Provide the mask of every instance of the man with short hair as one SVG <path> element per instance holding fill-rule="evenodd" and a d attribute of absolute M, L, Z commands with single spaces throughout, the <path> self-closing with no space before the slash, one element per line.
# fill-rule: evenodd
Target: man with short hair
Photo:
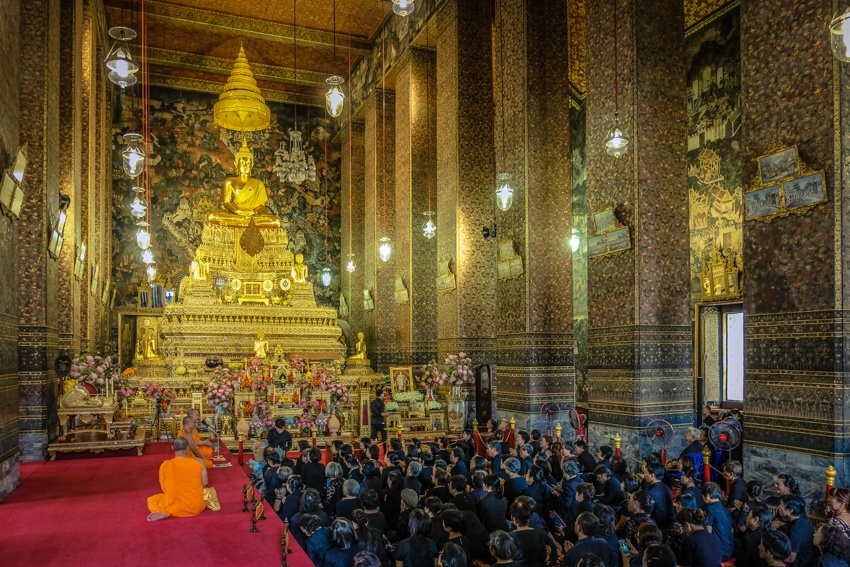
<path fill-rule="evenodd" d="M 785 522 L 780 531 L 789 537 L 791 548 L 791 552 L 786 561 L 790 567 L 808 567 L 816 563 L 819 552 L 813 541 L 815 531 L 811 522 L 804 517 L 806 504 L 801 496 L 790 494 L 782 497 L 777 513 Z"/>
<path fill-rule="evenodd" d="M 573 545 L 566 541 L 565 546 L 569 549 L 562 563 L 563 567 L 576 567 L 580 559 L 587 554 L 594 554 L 603 561 L 604 565 L 617 565 L 619 561 L 608 544 L 604 539 L 595 536 L 599 521 L 592 512 L 582 512 L 575 520 L 574 530 L 579 542 Z"/>
<path fill-rule="evenodd" d="M 689 443 L 688 446 L 683 449 L 679 456 L 679 461 L 686 455 L 694 453 L 702 453 L 703 446 L 700 440 L 700 432 L 698 428 L 694 427 L 688 427 L 685 432 L 684 435 L 685 440 Z"/>
<path fill-rule="evenodd" d="M 592 474 L 596 466 L 596 462 L 588 449 L 588 444 L 583 440 L 580 439 L 575 442 L 575 453 L 584 474 Z"/>
<path fill-rule="evenodd" d="M 284 418 L 277 418 L 273 426 L 268 429 L 267 436 L 268 446 L 281 449 L 285 458 L 287 452 L 292 448 L 292 435 L 287 431 Z"/>
<path fill-rule="evenodd" d="M 477 508 L 475 502 L 467 492 L 467 481 L 465 476 L 461 475 L 454 475 L 450 478 L 449 485 L 449 491 L 452 496 L 448 503 L 453 504 L 460 510 L 468 510 L 477 514 Z"/>
<path fill-rule="evenodd" d="M 520 462 L 520 474 L 524 476 L 533 465 L 532 455 L 533 451 L 533 448 L 529 442 L 518 446 L 518 455 Z"/>
<path fill-rule="evenodd" d="M 456 447 L 450 452 L 450 460 L 451 464 L 449 472 L 453 475 L 460 475 L 467 476 L 469 472 L 468 468 L 465 462 L 465 454 L 462 448 Z"/>
<path fill-rule="evenodd" d="M 657 526 L 663 530 L 667 529 L 673 522 L 675 512 L 671 489 L 662 482 L 665 470 L 663 465 L 657 459 L 648 457 L 642 461 L 642 467 L 645 481 L 648 487 L 647 491 L 654 500 L 656 504 L 651 513 L 651 518 L 656 521 Z"/>
<path fill-rule="evenodd" d="M 376 390 L 376 397 L 370 404 L 370 425 L 371 431 L 370 435 L 371 439 L 377 441 L 379 432 L 381 435 L 381 442 L 387 442 L 387 436 L 386 425 L 384 419 L 387 414 L 384 402 L 381 396 L 382 390 L 379 386 Z"/>
<path fill-rule="evenodd" d="M 186 437 L 176 437 L 173 443 L 174 458 L 167 460 L 160 465 L 159 474 L 160 485 L 163 492 L 147 498 L 148 507 L 151 512 L 147 517 L 147 521 L 156 521 L 171 517 L 188 517 L 198 515 L 205 509 L 204 488 L 208 482 L 208 477 L 206 469 L 200 461 L 188 454 L 189 443 Z"/>
<path fill-rule="evenodd" d="M 617 479 L 613 477 L 609 468 L 604 465 L 598 465 L 594 471 L 597 483 L 602 486 L 602 491 L 596 496 L 600 503 L 613 507 L 616 510 L 628 497 L 622 489 L 621 484 Z"/>

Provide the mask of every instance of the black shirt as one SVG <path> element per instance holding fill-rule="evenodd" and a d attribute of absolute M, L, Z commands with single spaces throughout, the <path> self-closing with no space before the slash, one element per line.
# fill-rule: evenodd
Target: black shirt
<path fill-rule="evenodd" d="M 675 513 L 673 502 L 671 489 L 666 485 L 659 481 L 649 487 L 648 493 L 655 501 L 655 506 L 651 514 L 652 518 L 656 521 L 657 526 L 663 530 L 667 528 L 673 522 Z"/>
<path fill-rule="evenodd" d="M 706 530 L 702 529 L 696 531 L 685 540 L 682 551 L 681 563 L 682 567 L 720 567 L 722 560 L 722 546 L 720 540 Z"/>
<path fill-rule="evenodd" d="M 606 566 L 611 565 L 617 565 L 619 561 L 617 557 L 612 551 L 607 541 L 601 538 L 595 537 L 587 537 L 577 542 L 567 553 L 562 563 L 562 567 L 575 567 L 580 559 L 586 554 L 593 554 L 600 558 Z"/>
<path fill-rule="evenodd" d="M 413 535 L 408 538 L 400 542 L 393 554 L 393 558 L 397 561 L 403 562 L 404 567 L 433 567 L 438 554 L 438 550 L 434 541 L 421 535 Z"/>
<path fill-rule="evenodd" d="M 323 492 L 326 485 L 325 472 L 325 466 L 320 462 L 310 462 L 302 465 L 302 481 L 306 487 L 316 489 L 321 495 Z"/>
<path fill-rule="evenodd" d="M 279 448 L 283 451 L 285 456 L 292 446 L 292 435 L 285 429 L 279 433 L 275 427 L 269 427 L 267 435 L 268 447 Z"/>
<path fill-rule="evenodd" d="M 533 529 L 514 530 L 510 535 L 517 547 L 517 552 L 512 559 L 526 567 L 544 567 L 546 563 L 546 535 L 544 531 Z"/>
<path fill-rule="evenodd" d="M 370 420 L 371 424 L 380 426 L 384 425 L 384 416 L 381 414 L 385 412 L 385 406 L 384 402 L 380 397 L 376 397 L 370 404 L 371 417 Z"/>

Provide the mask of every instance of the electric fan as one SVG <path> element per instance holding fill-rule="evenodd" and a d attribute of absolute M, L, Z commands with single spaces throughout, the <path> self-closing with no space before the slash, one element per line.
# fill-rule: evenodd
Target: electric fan
<path fill-rule="evenodd" d="M 742 439 L 741 432 L 735 425 L 723 420 L 712 425 L 709 431 L 709 438 L 714 447 L 722 451 L 731 451 L 738 447 Z"/>
<path fill-rule="evenodd" d="M 549 423 L 548 428 L 548 435 L 552 436 L 553 431 L 552 428 L 551 423 L 556 419 L 560 412 L 560 407 L 556 403 L 552 402 L 545 402 L 541 407 L 539 412 L 542 418 Z"/>
<path fill-rule="evenodd" d="M 576 440 L 580 439 L 586 441 L 587 437 L 586 429 L 581 414 L 579 414 L 575 408 L 571 408 L 569 412 L 569 422 L 571 426 L 575 431 L 575 438 Z"/>
<path fill-rule="evenodd" d="M 667 446 L 674 436 L 674 430 L 671 424 L 665 420 L 661 419 L 652 419 L 647 425 L 645 429 L 646 436 L 653 445 L 661 445 L 661 450 L 662 464 L 666 464 L 667 458 Z"/>

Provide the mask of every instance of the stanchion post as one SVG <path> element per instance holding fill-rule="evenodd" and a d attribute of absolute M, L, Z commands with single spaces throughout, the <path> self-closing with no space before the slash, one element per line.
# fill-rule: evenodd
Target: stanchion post
<path fill-rule="evenodd" d="M 243 487 L 243 508 L 242 512 L 249 512 L 248 503 L 248 490 L 251 485 L 247 484 L 246 483 Z"/>
<path fill-rule="evenodd" d="M 556 439 L 557 442 L 562 442 L 562 436 L 563 428 L 560 422 L 558 423 L 557 423 L 555 427 Z"/>
<path fill-rule="evenodd" d="M 259 531 L 256 524 L 257 520 L 257 505 L 260 503 L 256 500 L 253 505 L 251 515 L 252 525 L 249 531 L 252 533 Z"/>
<path fill-rule="evenodd" d="M 292 552 L 289 547 L 289 527 L 290 521 L 287 517 L 284 520 L 284 530 L 281 539 L 282 561 L 282 567 L 288 567 L 288 554 Z"/>
<path fill-rule="evenodd" d="M 711 452 L 710 448 L 706 445 L 702 450 L 703 460 L 703 483 L 710 482 L 711 478 Z"/>
<path fill-rule="evenodd" d="M 618 432 L 614 435 L 613 439 L 615 451 L 615 455 L 618 456 L 622 456 L 621 449 L 621 437 L 619 433 Z"/>
<path fill-rule="evenodd" d="M 831 465 L 829 465 L 824 472 L 826 478 L 825 499 L 826 504 L 828 507 L 828 503 L 832 490 L 834 489 L 836 476 L 837 476 L 837 470 Z"/>

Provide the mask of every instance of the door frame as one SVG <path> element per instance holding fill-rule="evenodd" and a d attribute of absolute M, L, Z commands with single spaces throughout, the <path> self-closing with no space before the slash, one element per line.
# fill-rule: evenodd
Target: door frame
<path fill-rule="evenodd" d="M 746 317 L 741 299 L 731 299 L 731 300 L 708 302 L 697 302 L 694 306 L 694 346 L 693 373 L 694 403 L 697 419 L 697 423 L 701 423 L 702 409 L 705 402 L 705 386 L 704 355 L 701 338 L 701 309 L 708 307 L 714 307 L 719 309 L 722 314 L 740 306 L 740 311 Z M 719 337 L 719 348 L 722 353 L 723 332 Z"/>

